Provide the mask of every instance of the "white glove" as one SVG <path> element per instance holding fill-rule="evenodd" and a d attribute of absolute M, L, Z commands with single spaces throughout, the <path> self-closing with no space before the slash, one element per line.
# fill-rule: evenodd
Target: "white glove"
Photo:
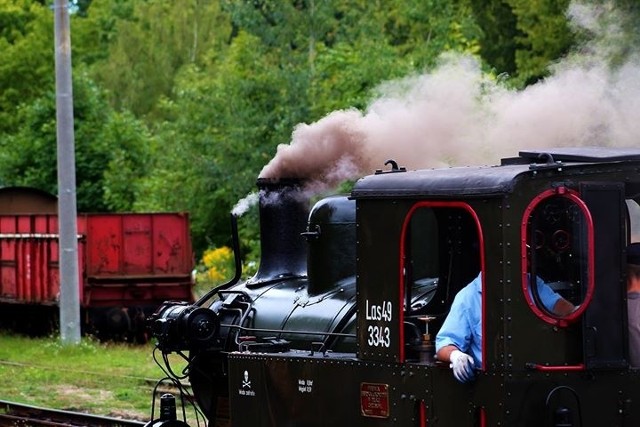
<path fill-rule="evenodd" d="M 474 365 L 474 361 L 472 357 L 467 354 L 462 352 L 458 350 L 453 350 L 450 355 L 450 360 L 451 364 L 450 366 L 453 370 L 454 377 L 461 383 L 465 383 L 471 381 L 475 376 Z"/>

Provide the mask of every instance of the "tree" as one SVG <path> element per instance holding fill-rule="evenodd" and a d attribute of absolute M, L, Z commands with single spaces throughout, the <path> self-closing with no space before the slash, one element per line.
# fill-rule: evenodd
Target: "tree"
<path fill-rule="evenodd" d="M 174 99 L 166 99 L 162 106 L 164 121 L 158 130 L 157 150 L 148 176 L 142 183 L 136 207 L 141 210 L 164 208 L 188 210 L 191 214 L 195 246 L 200 251 L 211 242 L 226 242 L 229 237 L 229 214 L 235 203 L 255 188 L 255 181 L 261 168 L 270 158 L 269 148 L 274 141 L 282 141 L 289 131 L 291 124 L 281 101 L 286 98 L 287 88 L 279 81 L 280 71 L 258 39 L 247 34 L 241 34 L 234 39 L 224 60 L 202 69 L 193 65 L 184 69 L 178 78 Z"/>
<path fill-rule="evenodd" d="M 573 37 L 565 14 L 570 0 L 506 0 L 517 17 L 517 25 L 520 35 L 516 36 L 519 47 L 515 54 L 515 58 L 518 70 L 517 77 L 517 82 L 522 85 L 531 84 L 548 75 L 550 64 L 568 53 L 572 45 Z"/>
<path fill-rule="evenodd" d="M 640 4 L 633 0 L 603 1 L 592 0 L 572 4 L 569 10 L 572 26 L 576 33 L 577 45 L 570 60 L 588 60 L 592 62 L 596 60 L 600 63 L 605 63 L 613 68 L 622 66 L 631 62 L 637 62 L 638 48 L 640 41 Z"/>
<path fill-rule="evenodd" d="M 29 0 L 0 0 L 0 50 L 2 57 L 0 64 L 0 129 L 0 136 L 4 132 L 12 132 L 22 124 L 17 120 L 17 112 L 21 104 L 30 102 L 40 96 L 46 88 L 53 86 L 54 70 L 53 17 L 50 9 L 40 2 Z"/>
<path fill-rule="evenodd" d="M 218 2 L 202 0 L 178 0 L 169 2 L 162 0 L 151 0 L 143 2 L 129 2 L 131 9 L 125 18 L 104 26 L 112 29 L 106 33 L 110 36 L 108 57 L 98 61 L 92 67 L 95 79 L 108 91 L 111 105 L 117 109 L 128 109 L 141 118 L 152 114 L 159 99 L 171 95 L 175 77 L 184 64 L 202 64 L 207 54 L 216 55 L 219 47 L 227 41 L 229 31 L 227 22 L 219 10 Z M 96 21 L 106 22 L 104 8 L 99 2 L 94 2 L 88 11 L 89 22 Z M 112 0 L 111 10 L 119 4 L 116 0 Z"/>
<path fill-rule="evenodd" d="M 496 74 L 505 74 L 512 76 L 517 75 L 516 52 L 519 47 L 517 40 L 522 34 L 517 27 L 517 17 L 514 13 L 511 6 L 504 0 L 476 0 L 470 2 L 475 19 L 482 31 L 482 35 L 480 39 L 480 56 L 494 69 Z"/>
<path fill-rule="evenodd" d="M 79 211 L 105 211 L 131 208 L 132 200 L 131 188 L 121 183 L 125 179 L 130 180 L 145 171 L 144 164 L 147 158 L 144 126 L 129 115 L 117 115 L 109 108 L 103 95 L 86 74 L 77 72 L 74 76 L 74 105 L 77 191 L 77 205 Z M 21 125 L 18 131 L 0 140 L 0 181 L 7 185 L 32 186 L 57 195 L 57 154 L 55 114 L 55 94 L 50 91 L 28 104 L 23 104 L 17 111 L 16 119 Z"/>
<path fill-rule="evenodd" d="M 316 120 L 337 108 L 364 108 L 374 88 L 381 82 L 415 72 L 421 72 L 435 64 L 440 53 L 447 49 L 473 53 L 478 50 L 477 39 L 480 33 L 470 16 L 470 8 L 465 2 L 436 0 L 347 1 L 343 0 L 282 2 L 273 0 L 264 0 L 253 2 L 223 1 L 224 9 L 230 13 L 235 35 L 241 29 L 258 37 L 269 50 L 280 57 L 281 66 L 290 72 L 292 82 L 303 96 L 298 105 L 309 105 L 308 114 L 302 117 L 306 121 Z"/>
<path fill-rule="evenodd" d="M 108 150 L 107 163 L 102 175 L 103 202 L 108 210 L 118 212 L 133 210 L 138 196 L 137 183 L 149 174 L 149 158 L 155 145 L 153 137 L 144 123 L 136 118 L 128 111 L 119 112 L 113 111 L 102 127 L 99 138 Z"/>

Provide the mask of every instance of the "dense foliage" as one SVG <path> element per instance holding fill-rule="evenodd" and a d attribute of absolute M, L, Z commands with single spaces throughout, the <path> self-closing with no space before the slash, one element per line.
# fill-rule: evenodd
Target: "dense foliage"
<path fill-rule="evenodd" d="M 78 207 L 81 211 L 182 210 L 190 212 L 197 251 L 226 244 L 229 238 L 228 214 L 236 202 L 253 190 L 260 170 L 273 156 L 278 144 L 287 143 L 296 124 L 314 122 L 336 109 L 365 108 L 376 86 L 385 81 L 431 69 L 443 52 L 456 51 L 478 56 L 488 74 L 506 76 L 509 84 L 521 88 L 547 76 L 549 65 L 584 41 L 585 35 L 573 31 L 565 15 L 570 0 L 368 0 L 268 0 L 244 1 L 222 0 L 83 0 L 71 18 Z M 48 0 L 0 0 L 0 185 L 29 185 L 56 193 L 56 153 L 53 18 Z M 255 220 L 241 224 L 245 249 L 257 250 Z M 625 29 L 619 42 L 631 44 L 637 40 L 637 19 Z M 639 13 L 634 1 L 622 0 L 614 3 L 633 17 Z M 590 3 L 613 5 L 611 1 L 583 0 Z M 626 50 L 617 49 L 618 59 Z"/>

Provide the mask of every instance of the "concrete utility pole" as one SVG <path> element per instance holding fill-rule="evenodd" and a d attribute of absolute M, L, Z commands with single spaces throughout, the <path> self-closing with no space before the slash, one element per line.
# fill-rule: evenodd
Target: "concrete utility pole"
<path fill-rule="evenodd" d="M 68 0 L 55 0 L 54 8 L 55 22 L 55 59 L 56 93 L 57 143 L 58 212 L 59 230 L 60 286 L 60 332 L 62 342 L 68 344 L 79 344 L 81 337 L 80 328 L 79 280 L 78 257 L 75 158 L 73 103 L 71 68 L 71 45 Z"/>

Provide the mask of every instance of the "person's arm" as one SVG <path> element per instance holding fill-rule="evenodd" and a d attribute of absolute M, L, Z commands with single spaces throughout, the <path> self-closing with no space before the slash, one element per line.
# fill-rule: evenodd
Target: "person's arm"
<path fill-rule="evenodd" d="M 475 363 L 473 357 L 460 350 L 463 348 L 468 350 L 470 342 L 472 338 L 472 333 L 468 327 L 468 322 L 463 317 L 460 311 L 460 302 L 456 297 L 452 309 L 436 337 L 436 358 L 440 361 L 450 363 L 450 368 L 452 368 L 454 377 L 461 383 L 466 383 L 474 379 L 475 375 Z"/>
<path fill-rule="evenodd" d="M 436 353 L 436 357 L 439 361 L 446 362 L 451 362 L 450 356 L 453 351 L 458 350 L 459 352 L 459 349 L 454 345 L 446 345 L 438 350 Z"/>
<path fill-rule="evenodd" d="M 536 277 L 537 290 L 542 303 L 547 310 L 557 316 L 562 317 L 568 315 L 573 312 L 576 308 L 572 303 L 565 299 L 559 294 L 550 288 L 548 284 L 544 282 L 540 277 Z"/>
<path fill-rule="evenodd" d="M 572 313 L 576 308 L 572 303 L 563 298 L 557 300 L 552 309 L 553 313 L 559 316 L 566 316 Z"/>

